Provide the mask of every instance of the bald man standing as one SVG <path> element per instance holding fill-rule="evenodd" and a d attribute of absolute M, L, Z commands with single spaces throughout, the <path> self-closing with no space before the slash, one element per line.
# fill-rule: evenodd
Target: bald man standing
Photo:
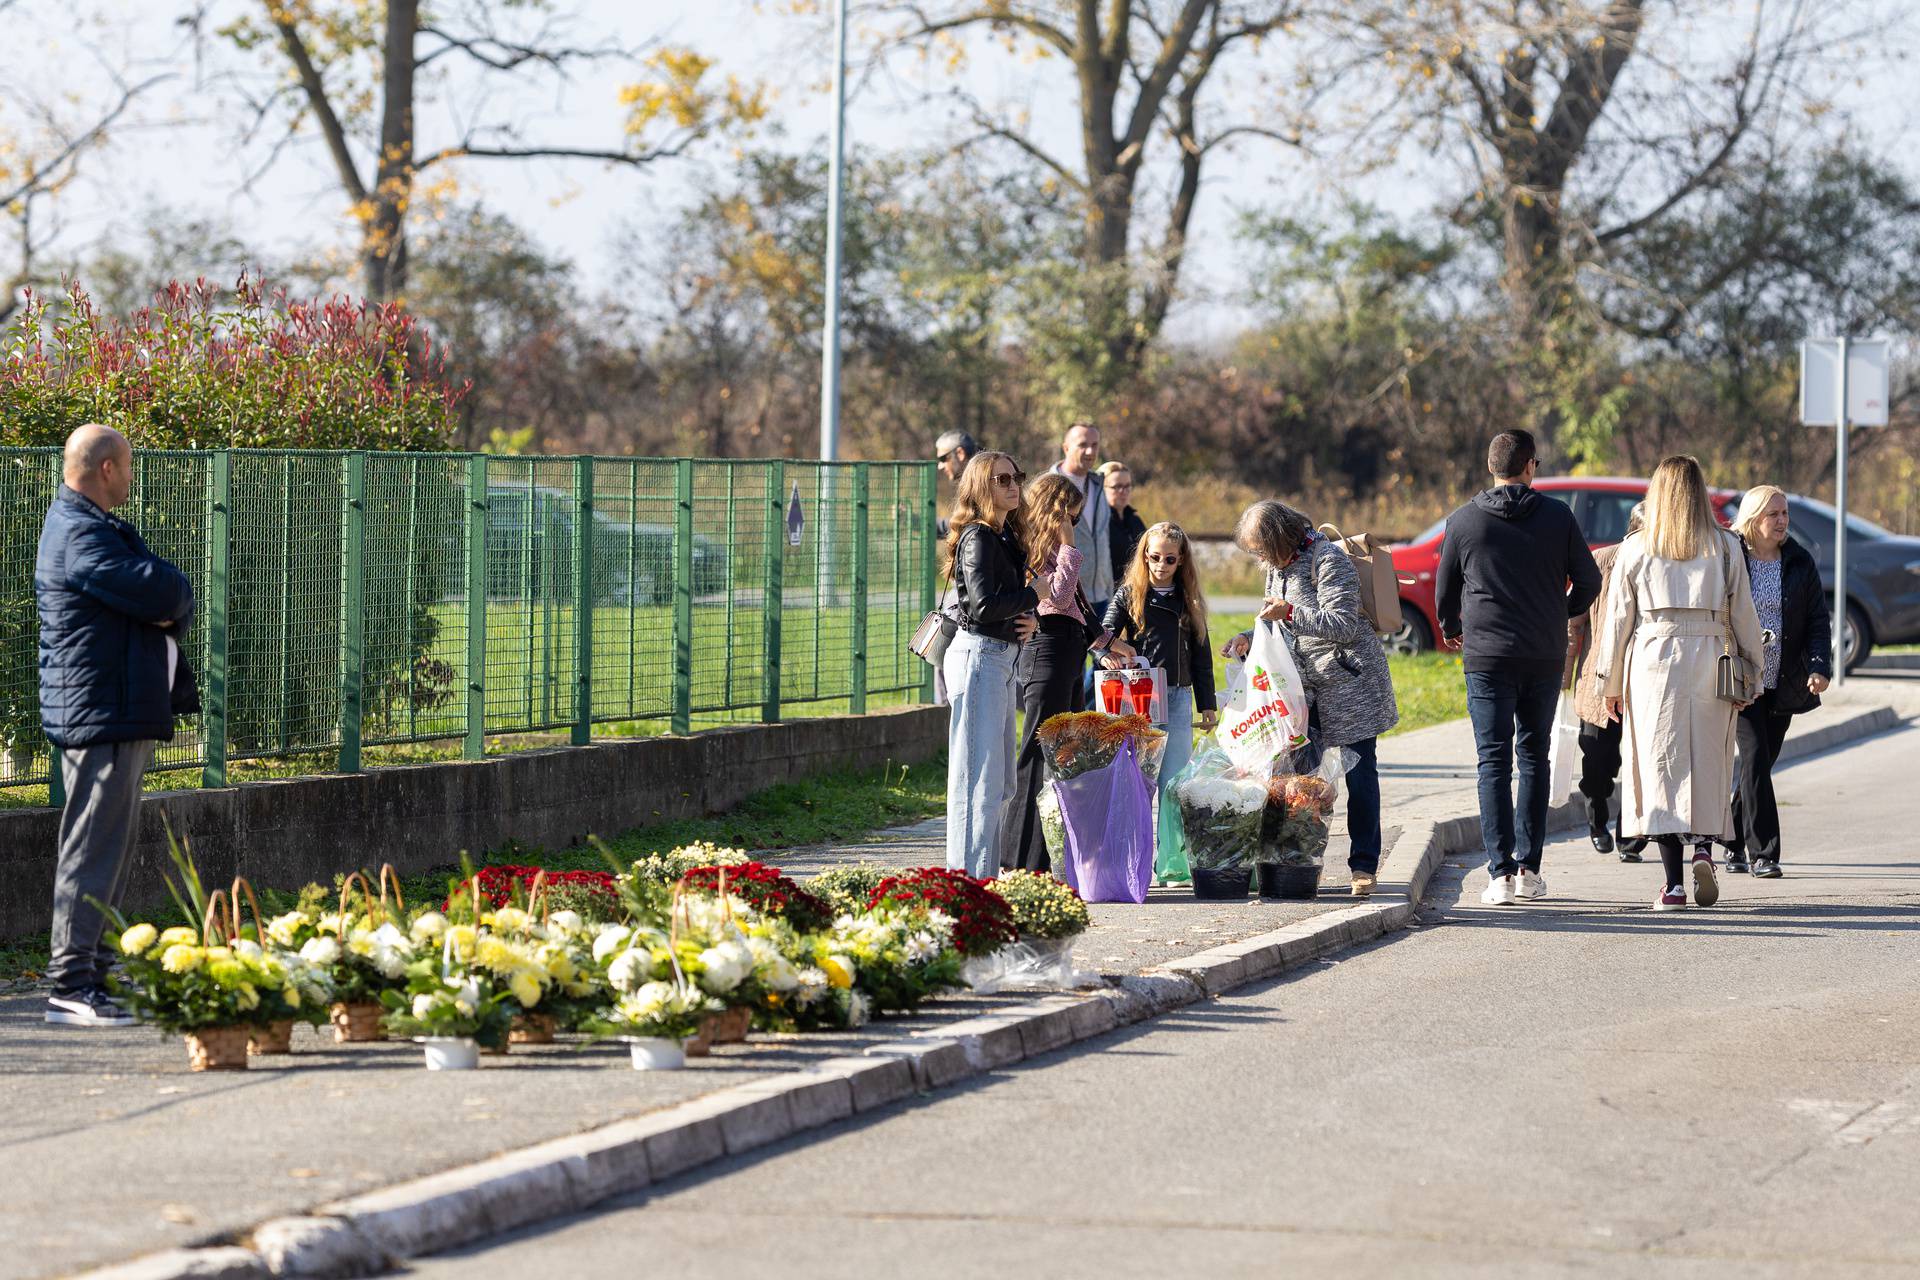
<path fill-rule="evenodd" d="M 117 908 L 124 894 L 144 771 L 158 742 L 172 739 L 172 686 L 179 655 L 176 638 L 185 634 L 193 613 L 193 590 L 182 571 L 151 553 L 133 526 L 111 513 L 131 495 L 131 446 L 117 430 L 87 423 L 68 436 L 63 461 L 63 482 L 47 514 L 38 546 L 34 583 L 39 620 L 39 684 L 42 727 L 57 753 L 67 798 L 60 823 L 49 975 L 54 988 L 44 1014 L 48 1023 L 92 1027 L 131 1025 L 135 1020 L 110 999 L 104 983 L 112 955 L 103 942 L 106 920 L 93 899 Z"/>

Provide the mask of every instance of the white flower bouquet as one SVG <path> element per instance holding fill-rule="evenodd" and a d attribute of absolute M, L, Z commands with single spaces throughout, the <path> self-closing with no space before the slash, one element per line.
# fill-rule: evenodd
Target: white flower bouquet
<path fill-rule="evenodd" d="M 1268 793 L 1263 782 L 1242 776 L 1223 753 L 1211 747 L 1195 757 L 1172 788 L 1180 813 L 1190 867 L 1201 870 L 1224 870 L 1251 866 L 1257 859 Z"/>

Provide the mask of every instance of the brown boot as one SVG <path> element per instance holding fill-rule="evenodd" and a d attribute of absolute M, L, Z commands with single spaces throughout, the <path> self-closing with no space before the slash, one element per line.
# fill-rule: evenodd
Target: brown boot
<path fill-rule="evenodd" d="M 1372 895 L 1376 882 L 1375 874 L 1355 870 L 1351 875 L 1351 896 L 1358 898 L 1367 898 Z"/>

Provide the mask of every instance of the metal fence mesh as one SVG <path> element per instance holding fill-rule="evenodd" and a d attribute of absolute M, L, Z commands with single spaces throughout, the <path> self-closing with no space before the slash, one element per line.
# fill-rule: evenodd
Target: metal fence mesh
<path fill-rule="evenodd" d="M 153 768 L 207 767 L 212 779 L 225 761 L 327 752 L 353 762 L 359 747 L 466 738 L 472 755 L 477 721 L 488 735 L 566 730 L 583 739 L 591 723 L 616 723 L 618 732 L 659 732 L 671 724 L 779 717 L 785 707 L 832 711 L 858 704 L 853 680 L 862 660 L 869 705 L 925 695 L 927 668 L 904 648 L 927 599 L 930 464 L 521 457 L 240 450 L 136 453 L 134 494 L 125 512 L 154 550 L 189 573 L 198 609 L 182 650 L 208 688 L 209 636 L 223 614 L 227 638 L 223 715 L 181 721 Z M 51 759 L 37 719 L 37 623 L 31 578 L 40 525 L 58 484 L 58 450 L 0 449 L 0 786 L 46 783 Z M 344 691 L 358 690 L 359 720 L 343 723 Z M 224 741 L 209 742 L 208 723 L 225 723 Z M 470 564 L 472 538 L 480 538 L 485 558 Z"/>

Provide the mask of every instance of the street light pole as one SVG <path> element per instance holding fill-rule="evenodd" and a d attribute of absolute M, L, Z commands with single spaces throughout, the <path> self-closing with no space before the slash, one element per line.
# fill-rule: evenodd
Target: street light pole
<path fill-rule="evenodd" d="M 836 0 L 834 28 L 835 59 L 832 77 L 834 112 L 831 138 L 822 353 L 821 420 L 821 460 L 831 462 L 839 458 L 840 380 L 840 314 L 844 163 L 846 38 L 847 0 Z"/>
<path fill-rule="evenodd" d="M 847 0 L 835 0 L 833 88 L 834 108 L 830 148 L 822 349 L 820 451 L 821 462 L 831 464 L 839 458 L 841 348 L 840 343 L 840 312 L 842 268 Z M 832 467 L 822 466 L 818 491 L 816 609 L 839 597 L 832 560 L 833 515 L 836 484 Z"/>

